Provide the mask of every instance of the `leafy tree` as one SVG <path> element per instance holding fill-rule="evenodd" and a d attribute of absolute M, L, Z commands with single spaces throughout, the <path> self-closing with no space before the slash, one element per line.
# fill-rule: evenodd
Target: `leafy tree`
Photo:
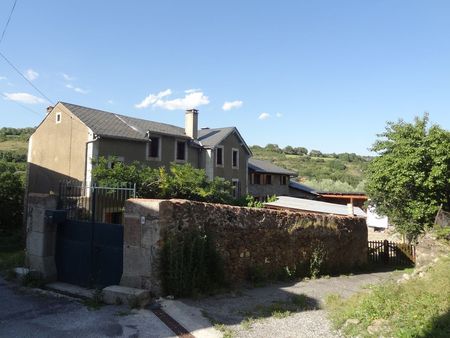
<path fill-rule="evenodd" d="M 0 159 L 0 230 L 15 231 L 20 227 L 22 221 L 23 207 L 23 196 L 24 192 L 23 183 L 20 176 L 16 172 L 15 166 Z"/>
<path fill-rule="evenodd" d="M 323 155 L 320 151 L 316 150 L 310 150 L 310 151 L 309 155 L 313 157 L 322 157 Z"/>
<path fill-rule="evenodd" d="M 298 147 L 294 148 L 294 150 L 297 155 L 307 155 L 308 153 L 308 152 L 307 148 L 303 147 Z"/>
<path fill-rule="evenodd" d="M 282 151 L 277 144 L 268 144 L 265 146 L 265 150 L 279 153 L 282 153 Z"/>
<path fill-rule="evenodd" d="M 294 148 L 291 146 L 290 145 L 286 146 L 283 150 L 283 153 L 288 154 L 295 154 Z"/>
<path fill-rule="evenodd" d="M 427 113 L 423 118 L 416 117 L 413 123 L 407 123 L 401 120 L 396 123 L 388 122 L 384 133 L 377 136 L 381 137 L 373 145 L 372 150 L 380 155 L 373 159 L 368 168 L 366 188 L 370 198 L 378 213 L 389 217 L 391 223 L 395 225 L 398 232 L 405 235 L 409 240 L 413 240 L 428 226 L 432 225 L 437 211 L 441 203 L 447 211 L 450 206 L 450 132 L 436 125 L 428 126 L 429 121 Z"/>

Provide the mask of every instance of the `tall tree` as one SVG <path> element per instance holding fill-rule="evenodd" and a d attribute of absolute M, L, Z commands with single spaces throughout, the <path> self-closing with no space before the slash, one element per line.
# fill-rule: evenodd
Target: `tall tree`
<path fill-rule="evenodd" d="M 374 158 L 369 165 L 367 172 L 367 179 L 366 190 L 373 205 L 378 213 L 387 216 L 399 233 L 406 235 L 409 240 L 414 240 L 427 227 L 432 225 L 437 211 L 441 203 L 447 211 L 450 206 L 450 132 L 436 125 L 429 126 L 429 119 L 426 113 L 422 118 L 416 117 L 413 123 L 407 123 L 400 119 L 397 123 L 388 122 L 384 133 L 378 135 L 379 139 L 374 144 L 371 150 L 377 152 L 379 156 Z"/>

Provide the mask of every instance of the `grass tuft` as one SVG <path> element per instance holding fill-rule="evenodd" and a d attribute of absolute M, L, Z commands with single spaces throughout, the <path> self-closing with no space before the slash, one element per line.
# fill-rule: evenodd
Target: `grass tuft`
<path fill-rule="evenodd" d="M 450 337 L 450 257 L 441 260 L 427 272 L 423 278 L 415 277 L 403 283 L 390 282 L 372 287 L 345 300 L 337 295 L 329 295 L 326 301 L 332 322 L 336 328 L 340 328 L 345 335 L 350 336 L 368 337 L 372 336 L 367 330 L 376 320 L 387 320 L 384 336 L 405 337 Z M 347 319 L 357 319 L 350 324 Z"/>

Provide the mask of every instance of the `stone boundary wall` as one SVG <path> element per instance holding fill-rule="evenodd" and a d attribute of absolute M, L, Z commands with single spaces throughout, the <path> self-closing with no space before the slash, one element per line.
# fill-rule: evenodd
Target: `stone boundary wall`
<path fill-rule="evenodd" d="M 327 251 L 324 266 L 329 272 L 346 272 L 367 263 L 367 229 L 365 218 L 346 216 L 337 216 L 253 208 L 238 207 L 181 200 L 159 200 L 131 199 L 126 202 L 124 232 L 124 268 L 121 285 L 148 289 L 155 294 L 161 294 L 161 285 L 159 273 L 160 252 L 166 235 L 180 231 L 192 229 L 202 229 L 212 236 L 218 251 L 223 258 L 226 277 L 231 284 L 239 284 L 248 278 L 250 269 L 256 268 L 268 273 L 276 273 L 288 267 L 292 270 L 296 266 L 309 266 L 310 255 L 319 244 Z"/>

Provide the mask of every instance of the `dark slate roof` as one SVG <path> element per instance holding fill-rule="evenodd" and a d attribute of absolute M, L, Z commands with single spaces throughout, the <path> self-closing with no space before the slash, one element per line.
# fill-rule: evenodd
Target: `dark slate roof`
<path fill-rule="evenodd" d="M 306 185 L 291 180 L 289 183 L 289 187 L 294 189 L 309 193 L 311 194 L 318 195 L 318 193 L 312 188 Z"/>
<path fill-rule="evenodd" d="M 200 129 L 198 132 L 198 139 L 201 143 L 201 144 L 207 148 L 211 148 L 216 146 L 230 134 L 236 129 L 233 127 L 227 127 L 225 128 L 219 128 L 209 129 L 211 128 Z"/>
<path fill-rule="evenodd" d="M 250 158 L 248 162 L 248 166 L 249 170 L 252 170 L 259 173 L 264 173 L 279 174 L 295 176 L 296 174 L 295 172 L 287 170 L 287 169 L 280 167 L 279 167 L 268 161 L 260 160 L 252 158 Z"/>
<path fill-rule="evenodd" d="M 151 132 L 179 137 L 187 138 L 184 128 L 171 125 L 127 116 L 104 111 L 63 102 L 60 102 L 97 135 L 109 137 L 144 140 L 147 130 Z"/>
<path fill-rule="evenodd" d="M 185 133 L 185 129 L 177 126 L 146 120 L 90 108 L 64 102 L 59 102 L 69 110 L 97 135 L 106 137 L 132 139 L 135 140 L 146 140 L 146 134 L 148 130 L 153 133 L 191 139 Z M 199 136 L 198 140 L 192 140 L 192 146 L 201 146 L 207 148 L 213 148 L 221 142 L 230 134 L 234 132 L 238 135 L 244 148 L 251 154 L 250 150 L 236 128 L 234 127 L 225 127 L 227 128 L 203 129 L 199 130 Z"/>
<path fill-rule="evenodd" d="M 237 129 L 238 128 L 232 127 L 226 127 L 224 128 L 203 128 L 198 131 L 198 141 L 206 148 L 213 148 L 218 145 L 227 137 L 234 132 L 240 141 L 242 146 L 245 148 L 249 155 L 253 154 L 250 149 L 247 145 Z"/>

